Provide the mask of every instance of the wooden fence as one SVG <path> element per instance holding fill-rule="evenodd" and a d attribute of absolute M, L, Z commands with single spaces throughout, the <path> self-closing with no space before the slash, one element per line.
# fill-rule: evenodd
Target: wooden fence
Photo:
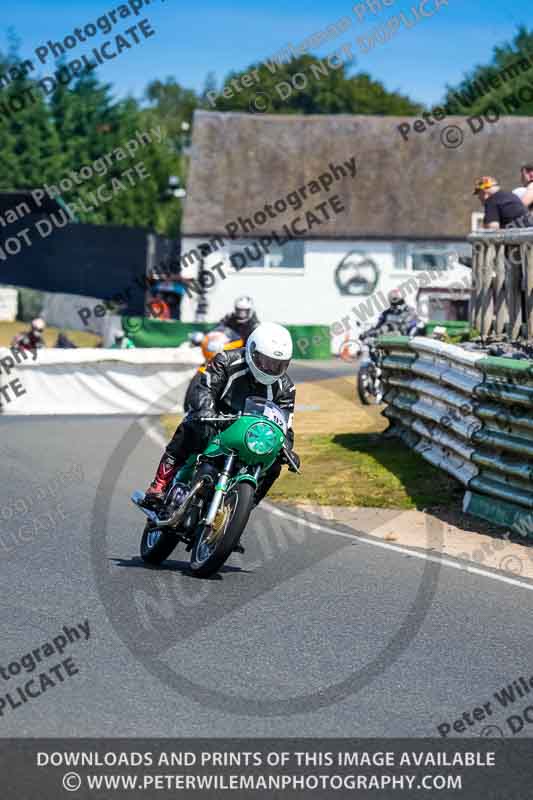
<path fill-rule="evenodd" d="M 468 238 L 473 248 L 472 279 L 472 292 L 470 310 L 470 325 L 480 331 L 483 338 L 494 335 L 512 341 L 520 338 L 533 339 L 533 228 L 477 232 L 472 233 Z"/>

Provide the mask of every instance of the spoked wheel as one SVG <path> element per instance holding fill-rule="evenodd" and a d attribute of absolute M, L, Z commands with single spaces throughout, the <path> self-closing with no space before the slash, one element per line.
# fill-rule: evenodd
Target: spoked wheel
<path fill-rule="evenodd" d="M 216 573 L 224 563 L 232 552 L 247 524 L 252 507 L 255 489 L 251 484 L 243 482 L 237 484 L 227 493 L 216 517 L 213 526 L 208 527 L 203 524 L 198 525 L 190 562 L 191 568 L 195 575 L 199 577 L 208 577 Z"/>
<path fill-rule="evenodd" d="M 142 537 L 140 547 L 140 555 L 144 562 L 153 565 L 159 565 L 170 555 L 178 543 L 178 539 L 172 531 L 166 528 L 155 527 L 152 522 L 147 522 Z"/>
<path fill-rule="evenodd" d="M 365 405 L 374 404 L 381 404 L 383 395 L 381 381 L 375 381 L 370 373 L 367 369 L 364 368 L 359 370 L 357 378 L 357 385 L 358 395 L 361 403 Z"/>

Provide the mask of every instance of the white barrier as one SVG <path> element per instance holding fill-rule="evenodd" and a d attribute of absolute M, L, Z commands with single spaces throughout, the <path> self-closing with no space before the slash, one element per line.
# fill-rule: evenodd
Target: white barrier
<path fill-rule="evenodd" d="M 16 364 L 12 353 L 6 348 L 0 349 L 0 408 L 2 415 L 79 415 L 116 414 L 139 415 L 180 412 L 187 385 L 201 361 L 201 354 L 198 349 L 185 345 L 179 348 L 153 348 L 124 350 L 79 348 L 75 349 L 44 349 L 38 352 L 36 361 L 30 353 L 27 359 Z"/>
<path fill-rule="evenodd" d="M 6 321 L 11 322 L 15 320 L 17 315 L 18 301 L 18 292 L 16 289 L 8 288 L 0 288 L 0 321 Z"/>

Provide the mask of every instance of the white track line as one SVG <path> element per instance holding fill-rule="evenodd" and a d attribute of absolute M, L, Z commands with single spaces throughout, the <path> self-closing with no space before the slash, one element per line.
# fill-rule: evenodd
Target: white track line
<path fill-rule="evenodd" d="M 517 579 L 471 566 L 467 566 L 448 557 L 441 558 L 404 547 L 383 542 L 355 532 L 353 534 L 336 530 L 323 525 L 307 521 L 303 518 L 294 516 L 268 503 L 263 503 L 262 506 L 272 514 L 286 519 L 294 523 L 304 524 L 308 528 L 351 540 L 355 539 L 376 547 L 397 552 L 416 558 L 445 566 L 465 572 L 481 576 L 522 588 L 533 591 L 533 583 L 526 583 Z"/>

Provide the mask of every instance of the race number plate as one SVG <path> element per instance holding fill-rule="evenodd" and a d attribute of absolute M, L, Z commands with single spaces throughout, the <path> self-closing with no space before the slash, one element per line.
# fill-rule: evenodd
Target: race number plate
<path fill-rule="evenodd" d="M 265 406 L 263 411 L 263 415 L 268 419 L 269 419 L 277 425 L 286 433 L 287 429 L 287 423 L 286 419 L 282 413 L 278 409 L 271 406 Z"/>

